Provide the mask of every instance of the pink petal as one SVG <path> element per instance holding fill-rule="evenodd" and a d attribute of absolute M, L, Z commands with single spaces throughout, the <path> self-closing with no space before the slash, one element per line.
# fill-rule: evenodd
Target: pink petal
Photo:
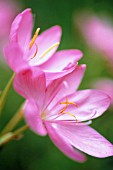
<path fill-rule="evenodd" d="M 78 107 L 76 110 L 77 115 L 78 117 L 78 121 L 79 119 L 83 121 L 83 120 L 87 120 L 96 118 L 100 116 L 107 110 L 110 105 L 111 99 L 107 94 L 102 92 L 103 91 L 95 90 L 81 90 L 83 91 L 79 91 L 69 97 L 70 102 L 71 101 L 75 101 L 73 102 L 77 103 Z M 71 104 L 70 110 L 72 110 L 72 106 Z"/>
<path fill-rule="evenodd" d="M 34 67 L 31 68 L 33 69 L 27 69 L 23 70 L 17 74 L 16 75 L 15 79 L 14 80 L 14 87 L 17 92 L 24 97 L 30 100 L 36 100 L 37 103 L 40 108 L 44 105 L 43 104 L 45 96 L 45 90 L 46 86 L 45 77 L 44 73 L 39 69 Z"/>
<path fill-rule="evenodd" d="M 0 0 L 0 44 L 1 42 L 2 41 L 7 40 L 8 42 L 8 37 L 11 25 L 12 22 L 15 16 L 20 9 L 20 7 L 18 3 L 16 2 L 18 1 L 6 0 Z M 5 42 L 6 44 L 6 41 Z"/>
<path fill-rule="evenodd" d="M 110 142 L 97 132 L 95 130 L 88 126 L 84 125 L 79 125 L 79 122 L 78 124 L 67 122 L 63 122 L 65 123 L 53 123 L 52 126 L 58 131 L 59 135 L 65 137 L 66 141 L 68 141 L 71 145 L 80 150 L 90 155 L 101 158 L 111 156 L 113 156 L 113 146 Z"/>
<path fill-rule="evenodd" d="M 16 44 L 12 43 L 14 44 L 11 44 L 7 47 L 4 49 L 4 55 L 6 60 L 8 64 L 14 72 L 20 72 L 18 71 L 24 68 L 27 67 L 27 63 L 23 60 L 23 53 L 19 46 L 15 43 Z"/>
<path fill-rule="evenodd" d="M 27 123 L 32 130 L 36 133 L 38 133 L 38 134 L 43 136 L 47 134 L 47 132 L 44 126 L 40 115 L 40 111 L 38 110 L 40 110 L 35 103 L 31 102 L 29 102 L 27 101 L 24 106 L 24 116 Z"/>
<path fill-rule="evenodd" d="M 51 82 L 48 87 L 49 88 L 54 90 L 52 91 L 55 91 L 53 83 L 54 84 L 56 84 L 58 82 L 60 85 L 60 89 L 58 85 L 58 89 L 59 88 L 56 96 L 54 96 L 54 98 L 50 105 L 49 104 L 49 109 L 53 107 L 58 101 L 59 103 L 59 100 L 62 100 L 60 99 L 70 94 L 75 92 L 77 89 L 83 77 L 85 71 L 86 65 L 79 65 L 81 66 L 77 66 L 74 71 L 69 74 L 67 74 L 67 75 L 63 77 L 58 80 L 58 79 L 53 81 L 52 85 Z M 48 91 L 49 93 L 49 90 Z"/>
<path fill-rule="evenodd" d="M 86 65 L 84 64 L 81 65 L 76 67 L 73 72 L 72 72 L 64 77 L 63 84 L 64 82 L 64 86 L 59 93 L 60 95 L 61 93 L 62 97 L 73 93 L 77 90 L 81 82 L 84 75 L 85 69 L 86 69 Z"/>
<path fill-rule="evenodd" d="M 60 89 L 63 87 L 62 80 L 61 78 L 54 81 L 51 81 L 51 82 L 46 89 L 46 93 L 45 97 L 44 108 L 45 109 L 52 103 L 57 94 L 58 92 L 59 94 Z"/>
<path fill-rule="evenodd" d="M 67 156 L 74 160 L 79 162 L 83 162 L 86 161 L 86 157 L 81 153 L 72 147 L 72 146 L 69 142 L 65 137 L 65 136 L 60 135 L 60 133 L 58 133 L 58 131 L 53 127 L 52 127 L 50 123 L 46 122 L 46 126 L 48 133 L 48 134 L 55 145 Z"/>
<path fill-rule="evenodd" d="M 60 120 L 69 120 L 80 121 L 84 121 L 96 118 L 103 114 L 107 109 L 109 107 L 110 103 L 111 100 L 109 96 L 101 91 L 95 90 L 84 90 L 76 92 L 69 96 L 67 96 L 69 102 L 73 102 L 78 106 L 74 106 L 73 104 L 68 105 L 68 108 L 63 112 L 68 114 L 59 114 L 60 112 L 66 105 L 62 104 L 59 103 L 64 102 L 66 101 L 66 98 L 61 99 L 53 108 L 51 108 L 52 115 L 51 113 L 51 119 Z"/>
<path fill-rule="evenodd" d="M 29 44 L 31 36 L 33 24 L 33 20 L 32 16 L 31 9 L 28 8 L 18 15 L 17 16 L 13 22 L 11 28 L 10 37 L 10 41 L 11 43 L 15 43 L 15 42 L 19 44 L 22 50 L 25 51 Z"/>
<path fill-rule="evenodd" d="M 46 62 L 51 56 L 52 58 L 53 53 L 54 54 L 58 47 L 58 45 L 56 46 L 49 52 L 41 58 L 40 58 L 42 53 L 43 53 L 50 47 L 54 44 L 60 42 L 61 34 L 61 28 L 59 26 L 55 26 L 45 31 L 37 37 L 35 44 L 36 43 L 38 47 L 38 52 L 36 56 L 31 60 L 29 62 L 30 65 L 39 65 Z"/>
<path fill-rule="evenodd" d="M 113 107 L 113 80 L 106 78 L 104 79 L 100 79 L 94 82 L 93 83 L 93 87 L 96 87 L 94 88 L 99 89 L 108 94 L 111 98 L 111 104 Z"/>
<path fill-rule="evenodd" d="M 49 81 L 56 79 L 61 78 L 64 76 L 65 76 L 70 73 L 76 68 L 77 64 L 76 65 L 72 65 L 74 66 L 70 68 L 69 69 L 57 72 L 47 71 L 45 71 L 46 79 Z"/>
<path fill-rule="evenodd" d="M 65 75 L 73 71 L 76 66 L 78 61 L 80 60 L 82 56 L 82 52 L 78 50 L 62 50 L 64 51 L 60 51 L 54 54 L 48 61 L 41 65 L 41 68 L 45 71 L 47 79 L 49 79 L 49 77 L 51 77 L 50 79 L 60 78 L 60 77 Z"/>
<path fill-rule="evenodd" d="M 78 19 L 77 23 L 80 30 L 89 46 L 90 46 L 94 49 L 99 51 L 107 60 L 112 62 L 113 64 L 113 50 L 112 46 L 113 42 L 113 29 L 112 24 L 108 21 L 110 20 L 105 20 L 102 18 L 100 18 L 93 14 L 89 13 L 83 13 L 78 16 Z"/>

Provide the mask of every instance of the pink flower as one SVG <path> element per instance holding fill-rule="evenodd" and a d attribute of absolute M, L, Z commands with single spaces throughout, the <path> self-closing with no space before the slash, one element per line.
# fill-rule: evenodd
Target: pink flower
<path fill-rule="evenodd" d="M 12 24 L 10 35 L 10 42 L 9 46 L 5 48 L 5 57 L 9 65 L 13 70 L 13 71 L 18 72 L 22 69 L 26 67 L 38 66 L 39 67 L 44 70 L 47 79 L 53 79 L 61 77 L 71 72 L 76 66 L 78 61 L 82 56 L 82 52 L 78 50 L 65 50 L 57 52 L 56 51 L 58 47 L 60 41 L 61 35 L 61 29 L 59 26 L 55 26 L 45 31 L 39 35 L 39 27 L 36 31 L 32 39 L 31 38 L 33 23 L 33 19 L 31 11 L 31 9 L 26 9 L 26 10 L 19 14 L 15 19 Z"/>
<path fill-rule="evenodd" d="M 96 87 L 94 88 L 99 89 L 107 93 L 111 98 L 111 106 L 113 106 L 113 80 L 105 78 L 106 79 L 100 79 L 94 82 L 93 83 L 93 87 Z"/>
<path fill-rule="evenodd" d="M 87 125 L 90 124 L 90 120 L 102 115 L 102 113 L 106 111 L 110 103 L 110 99 L 107 95 L 100 91 L 96 90 L 88 90 L 76 91 L 79 85 L 83 76 L 86 66 L 82 64 L 81 66 L 77 66 L 75 70 L 67 75 L 61 78 L 54 80 L 46 86 L 45 74 L 41 70 L 34 67 L 31 69 L 26 69 L 18 73 L 14 81 L 14 87 L 18 93 L 22 95 L 23 97 L 27 98 L 24 108 L 24 115 L 27 123 L 32 130 L 36 133 L 43 136 L 48 134 L 51 139 L 58 148 L 66 155 L 72 159 L 83 163 L 86 159 L 85 155 L 78 151 L 76 148 L 83 152 L 93 156 L 101 158 L 111 156 L 113 155 L 113 145 L 97 132 Z M 81 121 L 89 121 L 83 123 Z"/>
<path fill-rule="evenodd" d="M 8 37 L 9 35 L 10 29 L 12 22 L 20 7 L 18 5 L 18 8 L 16 3 L 15 3 L 11 0 L 0 0 L 0 53 L 2 53 L 3 47 L 8 41 Z"/>
<path fill-rule="evenodd" d="M 91 14 L 92 13 L 83 13 L 78 16 L 77 21 L 75 18 L 75 21 L 83 35 L 89 46 L 90 46 L 94 49 L 101 53 L 107 60 L 113 63 L 113 25 L 108 21 L 104 19 L 103 19 Z"/>

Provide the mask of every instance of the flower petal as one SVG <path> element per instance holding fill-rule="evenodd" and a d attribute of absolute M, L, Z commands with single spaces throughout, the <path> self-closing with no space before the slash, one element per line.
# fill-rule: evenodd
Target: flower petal
<path fill-rule="evenodd" d="M 50 109 L 58 102 L 64 97 L 75 92 L 77 89 L 83 77 L 85 71 L 86 65 L 79 65 L 81 66 L 77 66 L 74 71 L 59 79 L 54 80 L 51 85 L 51 82 L 47 88 L 48 89 L 48 88 L 54 91 L 55 92 L 57 90 L 57 93 L 55 97 L 54 95 L 54 98 L 49 106 L 49 110 Z M 55 87 L 54 84 L 59 84 L 58 88 L 57 86 L 58 89 L 55 89 L 53 88 Z M 49 93 L 50 90 L 48 90 L 48 93 Z"/>
<path fill-rule="evenodd" d="M 113 108 L 113 80 L 112 79 L 104 78 L 105 79 L 100 79 L 94 82 L 93 83 L 93 87 L 97 89 L 99 89 L 108 94 L 111 98 L 111 104 Z"/>
<path fill-rule="evenodd" d="M 95 50 L 101 53 L 104 58 L 109 62 L 110 60 L 110 64 L 113 64 L 113 50 L 112 46 L 113 42 L 113 30 L 112 25 L 109 21 L 107 18 L 107 20 L 103 18 L 99 17 L 98 17 L 92 13 L 82 12 L 84 13 L 80 13 L 80 15 L 78 17 L 77 22 L 76 22 L 79 28 L 79 29 L 84 37 L 89 46 Z"/>
<path fill-rule="evenodd" d="M 58 131 L 59 135 L 65 137 L 68 142 L 76 148 L 90 155 L 101 158 L 111 156 L 113 156 L 113 146 L 110 142 L 97 132 L 93 129 L 90 127 L 85 125 L 81 125 L 73 123 L 67 122 L 63 122 L 65 123 L 53 123 L 52 126 L 57 129 L 55 130 Z"/>
<path fill-rule="evenodd" d="M 46 70 L 50 70 L 54 72 L 68 69 L 74 65 L 81 59 L 83 54 L 82 53 L 80 50 L 75 50 L 76 49 L 72 50 L 64 50 L 56 52 L 47 62 L 41 65 L 42 68 Z"/>
<path fill-rule="evenodd" d="M 24 97 L 30 100 L 36 100 L 37 103 L 40 108 L 44 105 L 43 104 L 45 96 L 45 90 L 46 86 L 45 77 L 44 73 L 38 68 L 32 67 L 32 69 L 27 69 L 23 70 L 17 74 L 14 80 L 14 87 L 17 92 Z"/>
<path fill-rule="evenodd" d="M 77 50 L 64 50 L 60 51 L 54 54 L 48 61 L 41 65 L 41 68 L 45 71 L 47 79 L 52 79 L 59 78 L 73 71 L 75 68 L 78 62 L 81 58 L 83 54 L 82 53 L 81 51 Z"/>
<path fill-rule="evenodd" d="M 80 121 L 84 121 L 96 118 L 100 116 L 106 111 L 110 104 L 111 99 L 110 98 L 109 96 L 101 91 L 97 90 L 84 90 L 76 92 L 69 96 L 60 100 L 52 109 L 51 107 L 52 112 L 51 119 L 60 120 L 74 120 L 79 122 Z M 75 104 L 69 104 L 65 111 L 63 113 L 65 114 L 57 114 L 67 105 L 61 104 L 59 103 L 64 102 L 66 102 L 66 98 L 68 99 L 68 101 L 73 103 Z"/>
<path fill-rule="evenodd" d="M 74 72 L 72 72 L 64 77 L 63 84 L 64 82 L 64 87 L 61 89 L 60 94 L 62 93 L 62 96 L 64 96 L 74 93 L 78 88 L 81 82 L 84 75 L 85 69 L 86 69 L 86 65 L 84 64 L 81 65 L 76 67 L 73 71 Z"/>
<path fill-rule="evenodd" d="M 52 127 L 50 123 L 46 122 L 46 126 L 48 133 L 48 134 L 55 145 L 67 156 L 76 161 L 80 162 L 84 162 L 86 159 L 85 155 L 81 153 L 72 147 L 72 146 L 69 142 L 65 137 L 65 136 L 60 135 L 59 131 L 58 133 L 57 130 L 53 127 Z"/>
<path fill-rule="evenodd" d="M 60 42 L 61 34 L 61 28 L 59 26 L 55 26 L 45 31 L 37 37 L 36 41 L 34 45 L 37 44 L 38 48 L 38 52 L 36 56 L 31 60 L 30 59 L 29 64 L 33 66 L 34 65 L 39 65 L 47 61 L 55 52 L 58 47 L 58 45 L 55 46 L 55 47 L 42 57 L 41 56 L 46 50 L 56 43 L 59 43 Z"/>
<path fill-rule="evenodd" d="M 69 69 L 57 72 L 47 71 L 45 71 L 46 79 L 49 81 L 54 80 L 60 78 L 61 78 L 66 75 L 70 73 L 76 68 L 77 64 L 76 65 L 72 65 L 74 66 L 70 68 Z"/>
<path fill-rule="evenodd" d="M 27 123 L 32 130 L 36 133 L 38 133 L 38 134 L 43 136 L 47 134 L 47 132 L 45 128 L 42 120 L 40 114 L 40 110 L 35 103 L 31 102 L 29 102 L 27 101 L 24 106 L 24 116 Z"/>
<path fill-rule="evenodd" d="M 23 53 L 19 46 L 15 43 L 11 44 L 7 47 L 4 49 L 4 55 L 6 60 L 8 64 L 14 72 L 18 72 L 22 69 L 27 67 L 27 63 L 23 60 Z"/>
<path fill-rule="evenodd" d="M 31 9 L 28 8 L 18 15 L 17 16 L 13 22 L 11 27 L 10 38 L 10 43 L 18 43 L 23 51 L 25 51 L 28 46 L 28 45 L 30 41 L 32 30 L 33 24 L 33 20 L 32 16 Z"/>

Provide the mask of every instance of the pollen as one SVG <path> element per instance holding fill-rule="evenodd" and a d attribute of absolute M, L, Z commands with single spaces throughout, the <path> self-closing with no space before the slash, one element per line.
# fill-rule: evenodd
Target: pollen
<path fill-rule="evenodd" d="M 40 28 L 37 28 L 37 29 L 29 45 L 29 48 L 30 50 L 35 42 L 40 30 Z"/>

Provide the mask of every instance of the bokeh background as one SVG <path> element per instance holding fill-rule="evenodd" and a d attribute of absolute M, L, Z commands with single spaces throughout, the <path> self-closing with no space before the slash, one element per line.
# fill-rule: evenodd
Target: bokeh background
<path fill-rule="evenodd" d="M 84 39 L 81 35 L 79 29 L 74 25 L 74 20 L 78 14 L 85 10 L 89 10 L 94 12 L 98 15 L 102 14 L 106 15 L 110 17 L 112 24 L 113 22 L 113 1 L 109 0 L 105 1 L 105 0 L 96 1 L 98 0 L 51 0 L 17 0 L 15 8 L 17 13 L 28 7 L 32 8 L 34 15 L 35 20 L 34 27 L 34 32 L 37 27 L 40 27 L 42 31 L 54 25 L 61 25 L 63 32 L 61 43 L 59 49 L 70 49 L 74 48 L 82 50 L 84 54 L 84 56 L 80 63 L 87 63 L 87 69 L 84 78 L 80 87 L 80 89 L 91 88 L 92 82 L 98 78 L 106 77 L 113 79 L 113 75 L 111 71 L 110 72 L 107 64 L 106 66 L 106 61 L 96 52 L 90 49 Z M 50 140 L 48 136 L 44 137 L 41 137 L 35 134 L 32 131 L 28 130 L 24 133 L 24 136 L 21 140 L 9 142 L 5 147 L 0 150 L 0 170 L 45 170 L 81 170 L 113 170 L 113 157 L 106 158 L 104 159 L 100 159 L 89 156 L 87 162 L 81 164 L 73 161 L 68 158 L 59 151 Z M 113 143 L 113 109 L 110 109 L 105 113 L 99 118 L 93 121 L 92 126 L 93 127 Z M 13 88 L 12 88 L 7 98 L 6 104 L 3 110 L 4 113 L 0 121 L 0 129 L 2 129 L 11 117 L 16 111 L 20 105 L 24 101 L 19 95 L 14 92 Z M 3 61 L 1 61 L 0 68 L 0 88 L 2 91 L 8 80 L 12 74 L 11 70 L 7 66 Z M 18 126 L 18 127 L 25 123 L 22 121 Z M 2 51 L 1 54 L 2 57 Z"/>

